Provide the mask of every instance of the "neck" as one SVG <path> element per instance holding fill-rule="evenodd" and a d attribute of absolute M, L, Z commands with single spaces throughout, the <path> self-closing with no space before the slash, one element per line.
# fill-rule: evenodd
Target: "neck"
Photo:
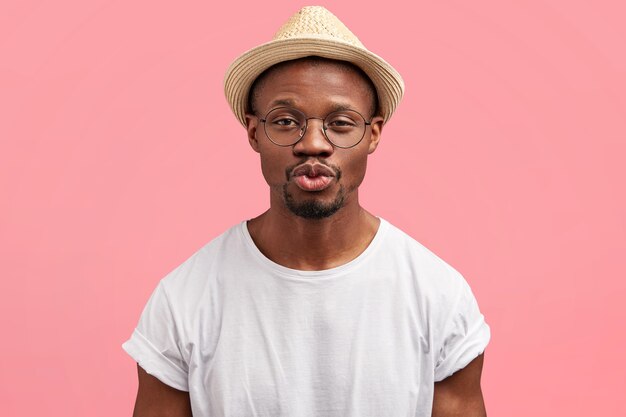
<path fill-rule="evenodd" d="M 304 270 L 321 270 L 336 267 L 351 261 L 365 250 L 378 230 L 379 220 L 357 204 L 344 206 L 333 215 L 323 219 L 306 219 L 285 211 L 271 208 L 266 212 L 248 222 L 248 229 L 255 244 L 264 255 L 276 263 L 293 269 Z"/>

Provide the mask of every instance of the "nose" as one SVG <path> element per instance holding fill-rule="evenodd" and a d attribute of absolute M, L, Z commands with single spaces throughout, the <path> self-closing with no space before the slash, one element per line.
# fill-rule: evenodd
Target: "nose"
<path fill-rule="evenodd" d="M 319 118 L 308 118 L 304 134 L 300 140 L 293 146 L 293 151 L 296 156 L 317 156 L 328 157 L 333 153 L 334 147 L 327 139 L 323 131 L 323 120 Z"/>

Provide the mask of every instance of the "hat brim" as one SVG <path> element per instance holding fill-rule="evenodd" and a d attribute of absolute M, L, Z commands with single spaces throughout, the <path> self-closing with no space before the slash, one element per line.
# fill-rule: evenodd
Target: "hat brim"
<path fill-rule="evenodd" d="M 383 59 L 368 50 L 347 43 L 326 39 L 322 37 L 301 37 L 298 38 L 275 40 L 256 47 L 244 53 L 232 63 L 225 74 L 224 83 L 225 94 L 233 112 L 242 125 L 246 126 L 245 117 L 249 91 L 253 83 L 260 74 L 272 66 L 282 62 L 310 56 L 316 56 L 350 62 L 362 69 L 372 81 L 377 91 L 378 96 L 380 115 L 384 118 L 384 122 L 388 121 L 402 98 L 404 90 L 404 82 L 399 73 Z"/>

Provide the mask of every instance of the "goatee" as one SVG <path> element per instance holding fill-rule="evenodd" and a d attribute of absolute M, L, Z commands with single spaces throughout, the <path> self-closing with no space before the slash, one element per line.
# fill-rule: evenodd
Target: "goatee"
<path fill-rule="evenodd" d="M 340 185 L 340 188 L 335 199 L 329 203 L 324 203 L 315 199 L 310 199 L 300 202 L 295 202 L 292 194 L 288 192 L 286 183 L 283 188 L 284 201 L 288 209 L 297 216 L 308 219 L 321 219 L 329 217 L 336 213 L 344 205 L 345 197 L 344 187 Z"/>

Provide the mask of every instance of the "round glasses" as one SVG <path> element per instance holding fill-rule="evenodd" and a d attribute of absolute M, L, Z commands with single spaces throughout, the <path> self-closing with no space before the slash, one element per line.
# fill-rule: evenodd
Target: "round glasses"
<path fill-rule="evenodd" d="M 355 146 L 363 139 L 367 127 L 371 122 L 367 122 L 361 114 L 354 110 L 341 110 L 332 112 L 323 118 L 317 117 L 308 117 L 297 109 L 289 107 L 278 107 L 269 111 L 265 117 L 259 120 L 264 123 L 265 132 L 270 141 L 279 146 L 291 146 L 300 141 L 305 134 L 309 119 L 316 119 L 323 120 L 322 128 L 324 136 L 333 145 L 340 148 L 350 148 Z"/>

